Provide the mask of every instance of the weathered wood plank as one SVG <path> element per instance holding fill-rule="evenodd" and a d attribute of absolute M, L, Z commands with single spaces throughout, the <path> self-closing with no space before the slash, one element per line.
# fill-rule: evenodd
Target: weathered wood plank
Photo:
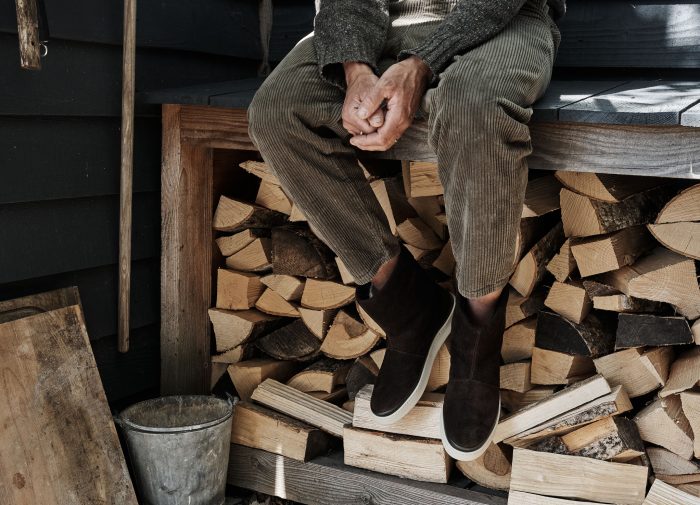
<path fill-rule="evenodd" d="M 80 307 L 75 305 L 0 324 L 0 371 L 4 381 L 0 412 L 0 444 L 3 448 L 0 458 L 0 475 L 2 482 L 15 484 L 0 487 L 0 500 L 3 504 L 56 503 L 75 505 L 104 502 L 107 496 L 116 503 L 137 504 L 136 499 L 92 354 Z"/>
<path fill-rule="evenodd" d="M 697 104 L 681 113 L 681 125 L 685 126 L 694 127 L 700 127 L 700 104 Z"/>
<path fill-rule="evenodd" d="M 585 100 L 590 97 L 617 87 L 625 83 L 625 81 L 617 80 L 612 80 L 608 81 L 602 80 L 591 81 L 583 80 L 578 81 L 552 80 L 544 96 L 537 101 L 533 106 L 533 111 L 532 122 L 557 121 L 559 118 L 559 112 L 564 107 Z"/>
<path fill-rule="evenodd" d="M 680 113 L 700 100 L 700 83 L 679 81 L 655 80 L 653 81 L 632 81 L 581 101 L 564 107 L 559 111 L 559 119 L 563 121 L 614 124 L 649 124 L 653 125 L 666 124 L 672 125 L 680 124 Z"/>
<path fill-rule="evenodd" d="M 679 126 L 603 125 L 560 122 L 556 123 L 538 123 L 531 126 L 533 152 L 528 161 L 531 169 L 576 171 L 699 179 L 700 171 L 700 129 Z"/>
<path fill-rule="evenodd" d="M 376 505 L 393 505 L 397 503 L 404 505 L 506 505 L 506 498 L 491 496 L 450 485 L 419 482 L 346 466 L 342 462 L 342 452 L 303 463 L 263 451 L 232 444 L 230 454 L 228 480 L 230 484 L 309 505 L 361 505 L 369 503 Z"/>

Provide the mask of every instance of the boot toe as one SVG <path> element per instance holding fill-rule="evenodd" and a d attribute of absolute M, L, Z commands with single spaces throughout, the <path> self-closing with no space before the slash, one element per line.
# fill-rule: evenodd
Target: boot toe
<path fill-rule="evenodd" d="M 476 451 L 489 441 L 494 427 L 499 417 L 500 411 L 499 390 L 492 385 L 474 381 L 466 381 L 462 383 L 448 385 L 448 398 L 443 407 L 443 420 L 446 438 L 453 447 L 464 452 Z"/>
<path fill-rule="evenodd" d="M 403 406 L 419 385 L 425 359 L 421 357 L 399 353 L 388 350 L 385 357 L 374 385 L 373 393 L 370 402 L 371 411 L 376 416 L 385 417 L 394 413 Z"/>

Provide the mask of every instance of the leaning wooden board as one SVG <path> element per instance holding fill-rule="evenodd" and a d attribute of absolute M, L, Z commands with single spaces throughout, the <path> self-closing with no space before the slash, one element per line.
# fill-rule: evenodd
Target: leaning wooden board
<path fill-rule="evenodd" d="M 48 504 L 75 505 L 94 504 L 137 505 L 136 499 L 91 350 L 80 306 L 72 305 L 0 324 L 0 427 L 0 502 L 4 505 L 25 505 Z"/>

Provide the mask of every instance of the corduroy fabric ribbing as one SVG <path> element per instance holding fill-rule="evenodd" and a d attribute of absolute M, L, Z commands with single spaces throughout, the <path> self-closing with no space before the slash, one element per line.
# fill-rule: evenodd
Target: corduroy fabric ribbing
<path fill-rule="evenodd" d="M 549 14 L 546 0 L 530 0 L 500 33 L 468 52 L 454 57 L 424 98 L 420 113 L 428 116 L 429 130 L 428 141 L 437 154 L 440 178 L 445 190 L 445 205 L 455 259 L 458 289 L 464 297 L 480 297 L 504 286 L 512 272 L 515 243 L 527 179 L 526 157 L 532 152 L 528 124 L 534 101 L 543 94 L 549 81 L 560 36 Z M 349 135 L 340 125 L 344 92 L 320 77 L 312 34 L 298 43 L 261 86 L 249 109 L 249 134 L 287 192 L 323 240 L 336 252 L 358 283 L 368 283 L 382 264 L 399 252 L 398 240 L 392 235 L 385 216 L 356 159 L 356 151 L 348 143 Z M 407 42 L 419 42 L 431 34 L 440 16 L 417 23 L 410 7 L 418 0 L 406 1 L 408 17 L 400 10 L 392 11 L 392 20 L 379 69 L 387 68 Z"/>

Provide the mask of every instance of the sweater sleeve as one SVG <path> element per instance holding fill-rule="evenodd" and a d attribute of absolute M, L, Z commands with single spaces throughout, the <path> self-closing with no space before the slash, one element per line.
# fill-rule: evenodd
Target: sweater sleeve
<path fill-rule="evenodd" d="M 377 63 L 385 43 L 390 23 L 387 5 L 387 0 L 320 0 L 314 23 L 314 44 L 317 55 L 319 70 L 323 78 L 342 89 L 346 86 L 342 63 L 348 61 L 355 61 L 368 64 L 377 72 Z"/>
<path fill-rule="evenodd" d="M 454 55 L 461 54 L 493 37 L 509 23 L 524 5 L 526 0 L 461 0 L 420 46 L 403 50 L 398 54 L 398 59 L 402 60 L 413 55 L 420 57 L 432 69 L 433 81 L 449 63 Z"/>

